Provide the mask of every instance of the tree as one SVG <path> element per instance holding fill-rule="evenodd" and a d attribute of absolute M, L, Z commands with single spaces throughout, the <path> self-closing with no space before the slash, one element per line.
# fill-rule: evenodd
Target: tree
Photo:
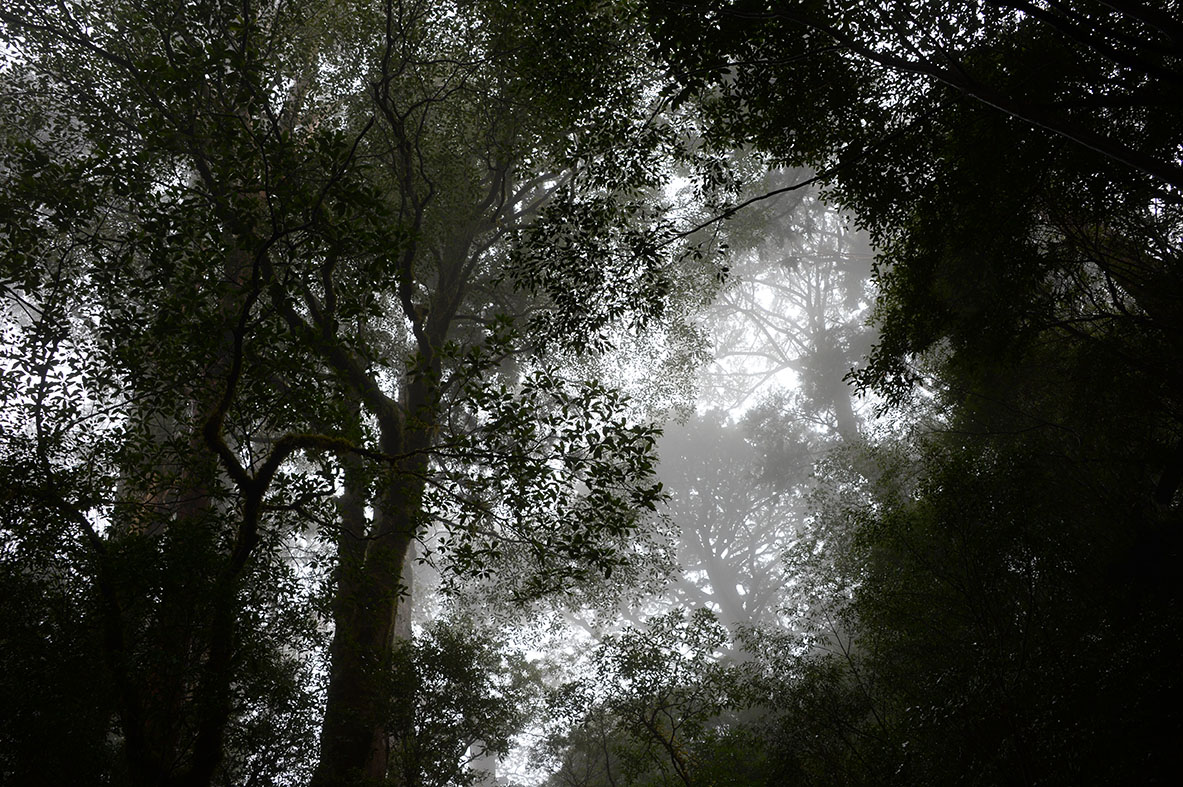
<path fill-rule="evenodd" d="M 712 609 L 732 635 L 742 627 L 776 621 L 784 577 L 779 555 L 796 531 L 790 494 L 761 478 L 757 451 L 740 426 L 726 423 L 723 414 L 718 411 L 688 418 L 686 423 L 668 426 L 660 444 L 661 454 L 660 477 L 671 496 L 668 511 L 679 533 L 677 552 L 679 575 L 662 594 L 675 609 Z"/>
<path fill-rule="evenodd" d="M 705 374 L 705 397 L 728 409 L 748 407 L 791 374 L 805 397 L 802 418 L 813 423 L 814 429 L 853 441 L 859 431 L 853 392 L 845 377 L 860 362 L 874 340 L 874 333 L 866 323 L 872 294 L 869 283 L 872 255 L 865 234 L 851 231 L 843 214 L 821 201 L 815 190 L 780 191 L 810 181 L 801 171 L 774 171 L 746 189 L 760 194 L 760 200 L 729 220 L 727 231 L 730 252 L 728 282 L 704 317 L 716 341 L 714 363 Z"/>
<path fill-rule="evenodd" d="M 867 753 L 862 780 L 880 784 L 891 773 L 905 783 L 1070 783 L 1170 779 L 1178 686 L 1165 670 L 1177 658 L 1176 585 L 1166 567 L 1178 564 L 1179 327 L 1179 107 L 1179 8 L 1090 2 L 931 4 L 903 7 L 856 3 L 714 3 L 690 6 L 651 3 L 656 34 L 688 97 L 700 97 L 714 114 L 716 135 L 754 143 L 789 163 L 813 165 L 829 183 L 828 195 L 870 230 L 876 258 L 878 344 L 854 378 L 914 420 L 908 440 L 828 471 L 831 492 L 845 504 L 819 503 L 811 548 L 825 556 L 831 609 L 843 610 L 830 646 L 842 653 L 847 681 L 866 698 L 847 726 L 868 732 L 854 750 Z"/>
<path fill-rule="evenodd" d="M 236 27 L 250 45 L 235 51 L 214 35 L 235 20 L 213 10 L 191 28 L 163 7 L 112 6 L 102 18 L 87 8 L 29 6 L 5 10 L 6 39 L 19 54 L 10 65 L 10 86 L 22 99 L 5 131 L 14 141 L 6 150 L 4 291 L 13 313 L 6 353 L 5 503 L 16 550 L 36 547 L 45 558 L 30 573 L 76 578 L 68 597 L 83 607 L 80 630 L 111 691 L 95 698 L 104 746 L 114 716 L 122 756 L 106 772 L 140 783 L 208 783 L 219 769 L 228 774 L 227 747 L 250 739 L 260 720 L 280 722 L 285 758 L 306 747 L 311 719 L 300 668 L 282 649 L 298 651 L 317 640 L 299 589 L 279 555 L 292 532 L 265 499 L 271 491 L 296 499 L 323 494 L 323 487 L 279 471 L 296 446 L 291 436 L 269 447 L 259 437 L 303 428 L 292 416 L 299 399 L 266 383 L 274 375 L 298 381 L 281 356 L 263 350 L 278 325 L 258 316 L 258 251 L 290 235 L 316 235 L 281 225 L 294 217 L 282 210 L 263 234 L 253 193 L 232 188 L 239 164 L 258 152 L 246 115 L 227 111 L 244 105 L 261 78 L 251 18 Z M 306 169 L 331 150 L 307 151 L 305 181 L 293 177 L 284 199 L 329 187 Z M 154 23 L 177 37 L 149 38 Z M 284 758 L 263 763 L 267 779 Z M 50 519 L 63 524 L 46 532 L 39 524 Z M 314 397 L 322 388 L 305 378 Z M 243 389 L 260 394 L 246 403 Z M 272 32 L 282 36 L 286 18 Z"/>
<path fill-rule="evenodd" d="M 651 606 L 712 610 L 734 640 L 745 628 L 781 625 L 786 604 L 786 585 L 790 580 L 781 556 L 800 538 L 808 517 L 807 504 L 814 466 L 831 448 L 813 436 L 781 398 L 772 398 L 752 410 L 738 423 L 729 422 L 719 410 L 686 418 L 685 423 L 668 425 L 659 445 L 662 456 L 658 474 L 670 497 L 666 510 L 677 530 L 678 572 L 673 582 L 652 595 Z"/>
<path fill-rule="evenodd" d="M 670 496 L 668 512 L 678 530 L 679 579 L 664 592 L 675 606 L 710 607 L 734 636 L 745 626 L 776 624 L 786 603 L 783 552 L 799 539 L 809 517 L 808 502 L 815 464 L 845 443 L 857 443 L 864 425 L 846 377 L 874 338 L 866 324 L 870 254 L 863 239 L 843 228 L 840 215 L 806 192 L 796 191 L 760 201 L 729 221 L 724 231 L 729 249 L 728 279 L 715 302 L 701 318 L 715 341 L 715 359 L 702 373 L 704 391 L 699 400 L 731 408 L 731 414 L 713 410 L 666 426 L 660 445 L 659 475 Z M 808 180 L 798 173 L 777 172 L 746 189 L 764 193 Z M 796 386 L 784 381 L 791 374 Z"/>
<path fill-rule="evenodd" d="M 1104 783 L 1134 774 L 1145 781 L 1165 780 L 1176 765 L 1172 738 L 1180 723 L 1172 702 L 1179 686 L 1169 671 L 1178 642 L 1167 572 L 1173 547 L 1149 560 L 1138 545 L 1146 530 L 1147 506 L 1133 506 L 1115 465 L 1074 464 L 1045 433 L 1032 432 L 968 439 L 958 430 L 873 451 L 880 472 L 874 481 L 836 462 L 828 470 L 810 539 L 801 545 L 798 561 L 812 560 L 824 614 L 817 614 L 821 647 L 831 652 L 857 700 L 842 726 L 856 737 L 846 743 L 861 762 L 861 781 L 875 782 L 892 773 L 902 783 Z"/>
<path fill-rule="evenodd" d="M 876 267 L 878 344 L 855 379 L 900 404 L 921 381 L 953 412 L 976 415 L 961 427 L 976 432 L 1047 428 L 1076 436 L 1064 446 L 1075 462 L 1131 462 L 1143 468 L 1137 491 L 1170 510 L 1178 487 L 1178 337 L 1180 200 L 1173 173 L 1179 140 L 1176 103 L 1167 98 L 1179 78 L 1177 9 L 1153 10 L 1140 4 L 1052 3 L 1044 5 L 984 2 L 955 8 L 936 3 L 908 9 L 883 9 L 866 5 L 710 3 L 702 17 L 691 18 L 678 3 L 652 3 L 652 18 L 670 64 L 688 91 L 700 94 L 716 117 L 715 134 L 753 141 L 785 160 L 815 165 L 831 185 L 829 194 L 868 227 L 879 254 Z M 1132 438 L 1113 445 L 1096 439 L 1090 412 L 1122 424 Z M 1077 403 L 1077 409 L 1060 407 L 1051 391 Z"/>
<path fill-rule="evenodd" d="M 463 619 L 436 621 L 421 638 L 400 644 L 396 658 L 407 661 L 404 668 L 414 676 L 416 701 L 413 708 L 398 708 L 394 712 L 409 712 L 413 718 L 390 725 L 398 734 L 392 742 L 392 769 L 405 784 L 432 786 L 479 784 L 488 776 L 473 768 L 483 759 L 509 750 L 510 738 L 521 731 L 534 714 L 542 684 L 521 653 L 513 652 L 498 644 L 493 634 L 481 631 L 480 623 Z"/>
<path fill-rule="evenodd" d="M 649 450 L 656 431 L 623 415 L 622 397 L 573 373 L 559 360 L 608 347 L 616 330 L 642 330 L 683 285 L 715 275 L 684 268 L 653 204 L 677 140 L 653 117 L 642 30 L 630 4 L 398 3 L 372 4 L 18 4 L 0 13 L 12 57 L 10 85 L 27 100 L 4 130 L 16 143 L 7 149 L 3 286 L 10 313 L 6 363 L 6 493 L 13 542 L 44 555 L 41 571 L 72 576 L 104 660 L 126 778 L 141 782 L 199 784 L 236 778 L 229 768 L 257 744 L 236 729 L 281 707 L 313 724 L 315 699 L 300 691 L 264 699 L 251 670 L 276 664 L 291 677 L 304 668 L 290 654 L 316 642 L 307 572 L 323 565 L 318 548 L 303 568 L 283 559 L 287 549 L 308 549 L 310 535 L 330 542 L 332 638 L 316 784 L 386 778 L 394 707 L 414 705 L 406 683 L 391 679 L 404 564 L 430 522 L 445 529 L 432 559 L 459 576 L 482 576 L 501 554 L 520 559 L 523 595 L 544 593 L 627 560 L 625 543 L 659 499 Z M 275 588 L 291 588 L 291 618 Z M 58 524 L 47 534 L 37 525 L 51 515 Z"/>
<path fill-rule="evenodd" d="M 546 753 L 560 761 L 548 784 L 587 787 L 594 785 L 689 785 L 703 783 L 739 784 L 760 782 L 762 761 L 745 757 L 760 751 L 734 721 L 734 709 L 745 706 L 743 670 L 717 659 L 727 644 L 727 633 L 710 612 L 700 609 L 688 615 L 682 609 L 652 618 L 645 627 L 628 627 L 608 637 L 596 648 L 588 676 L 559 688 L 551 710 L 565 722 L 545 743 Z"/>
<path fill-rule="evenodd" d="M 938 3 L 888 10 L 858 4 L 707 3 L 692 17 L 687 4 L 652 3 L 655 34 L 686 91 L 704 94 L 723 136 L 751 141 L 790 162 L 813 165 L 831 182 L 831 195 L 868 227 L 881 256 L 879 269 L 881 342 L 862 380 L 887 387 L 910 379 L 905 360 L 951 337 L 955 348 L 971 344 L 971 355 L 995 355 L 1024 322 L 1042 319 L 1049 299 L 1072 307 L 1051 319 L 1065 330 L 1079 328 L 1084 318 L 1100 326 L 1123 321 L 1148 347 L 1178 333 L 1168 305 L 1178 294 L 1171 237 L 1178 220 L 1176 103 L 1167 98 L 1179 81 L 1177 12 L 1145 8 L 1142 4 L 1054 3 L 1047 5 L 985 2 L 953 7 Z M 1075 294 L 1058 294 L 1056 282 L 1075 282 Z M 1125 319 L 1132 306 L 1146 318 Z"/>
<path fill-rule="evenodd" d="M 821 111 L 792 130 L 797 155 L 824 154 L 834 140 L 859 143 L 880 130 L 861 121 L 911 117 L 915 105 L 879 106 L 866 86 L 889 87 L 907 99 L 923 99 L 929 88 L 957 95 L 1055 135 L 1178 190 L 1183 175 L 1170 146 L 1171 131 L 1165 117 L 1148 117 L 1144 111 L 1171 112 L 1170 88 L 1179 84 L 1178 48 L 1182 37 L 1177 7 L 1153 8 L 1140 3 L 1054 2 L 1044 5 L 1016 0 L 984 0 L 969 5 L 934 2 L 887 9 L 855 2 L 798 2 L 774 5 L 746 0 L 695 2 L 651 2 L 660 43 L 689 92 L 717 81 L 721 75 L 734 76 L 729 95 L 764 98 L 742 128 L 783 149 L 766 124 L 766 112 L 798 92 L 821 100 Z M 1083 100 L 1084 79 L 1055 92 L 1061 70 L 1075 70 L 1102 91 Z M 805 78 L 793 83 L 778 78 L 789 73 Z M 772 67 L 771 80 L 760 78 L 758 71 Z M 839 123 L 827 132 L 821 125 L 829 119 Z"/>
<path fill-rule="evenodd" d="M 399 460 L 396 473 L 380 480 L 373 525 L 347 521 L 334 608 L 334 656 L 317 784 L 360 770 L 375 778 L 385 773 L 383 670 L 391 651 L 390 627 L 398 604 L 401 565 L 429 510 L 452 518 L 451 538 L 439 542 L 445 558 L 461 573 L 475 573 L 501 550 L 521 550 L 543 562 L 543 581 L 561 586 L 564 575 L 590 564 L 612 567 L 612 538 L 635 528 L 638 511 L 653 506 L 658 488 L 644 482 L 650 431 L 613 419 L 612 394 L 589 387 L 579 392 L 544 367 L 517 379 L 488 377 L 503 357 L 515 351 L 515 336 L 498 314 L 508 315 L 504 282 L 538 295 L 531 333 L 547 347 L 602 347 L 608 327 L 628 311 L 641 318 L 653 292 L 662 292 L 660 260 L 644 250 L 644 235 L 622 223 L 630 196 L 657 183 L 647 156 L 658 139 L 637 122 L 641 75 L 623 56 L 635 30 L 594 7 L 486 9 L 471 18 L 465 35 L 439 39 L 446 11 L 425 6 L 387 9 L 380 72 L 373 82 L 381 133 L 372 143 L 396 189 L 397 217 L 413 232 L 400 249 L 393 295 L 409 332 L 402 396 L 392 397 L 364 370 L 370 354 L 347 346 L 322 302 L 305 299 L 309 320 L 294 305 L 278 304 L 293 330 L 322 342 L 324 359 L 346 382 L 347 390 L 375 420 L 380 451 Z M 516 254 L 498 241 L 521 229 Z M 626 114 L 590 120 L 608 104 Z M 538 85 L 561 85 L 559 95 L 542 98 Z M 588 139 L 569 139 L 569 129 L 588 127 Z M 423 484 L 434 463 L 438 468 L 430 494 Z M 585 39 L 567 42 L 563 37 L 576 29 Z"/>

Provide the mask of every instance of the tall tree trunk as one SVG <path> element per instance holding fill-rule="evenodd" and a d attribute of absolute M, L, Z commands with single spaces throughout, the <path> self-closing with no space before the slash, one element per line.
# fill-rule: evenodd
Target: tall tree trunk
<path fill-rule="evenodd" d="M 383 428 L 381 448 L 388 456 L 411 454 L 386 472 L 381 480 L 384 486 L 374 507 L 374 521 L 366 534 L 361 496 L 348 492 L 342 502 L 342 534 L 333 611 L 335 629 L 331 649 L 331 669 L 321 740 L 321 758 L 311 783 L 315 787 L 341 787 L 385 780 L 389 764 L 389 732 L 397 700 L 408 704 L 410 697 L 398 697 L 400 680 L 393 667 L 399 617 L 410 619 L 404 572 L 421 517 L 426 466 L 425 454 L 407 450 L 411 445 L 426 444 L 421 430 L 411 430 L 411 439 L 394 444 L 399 428 Z"/>

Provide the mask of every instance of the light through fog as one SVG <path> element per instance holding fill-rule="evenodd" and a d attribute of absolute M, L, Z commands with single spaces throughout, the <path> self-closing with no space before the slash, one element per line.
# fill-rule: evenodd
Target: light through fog
<path fill-rule="evenodd" d="M 661 513 L 670 534 L 671 560 L 666 575 L 646 592 L 631 592 L 610 603 L 566 611 L 545 627 L 523 631 L 522 645 L 531 661 L 555 670 L 552 679 L 596 673 L 593 655 L 602 640 L 672 613 L 708 610 L 724 625 L 732 641 L 713 657 L 736 658 L 744 652 L 737 639 L 746 628 L 792 628 L 808 610 L 809 600 L 793 597 L 799 580 L 786 565 L 786 554 L 806 543 L 814 463 L 858 439 L 874 409 L 842 379 L 875 339 L 869 321 L 871 251 L 865 234 L 850 229 L 846 218 L 811 192 L 784 195 L 738 216 L 727 261 L 729 271 L 715 302 L 691 317 L 710 358 L 695 364 L 670 352 L 671 338 L 659 331 L 637 338 L 604 365 L 648 413 L 667 413 L 658 471 L 670 500 Z M 519 736 L 517 747 L 495 771 L 520 783 L 542 782 L 548 769 L 530 761 L 530 750 L 548 731 L 538 727 Z M 759 187 L 772 188 L 801 173 L 771 174 Z M 838 423 L 846 410 L 856 422 L 853 434 Z M 593 688 L 600 700 L 615 690 L 609 682 Z"/>

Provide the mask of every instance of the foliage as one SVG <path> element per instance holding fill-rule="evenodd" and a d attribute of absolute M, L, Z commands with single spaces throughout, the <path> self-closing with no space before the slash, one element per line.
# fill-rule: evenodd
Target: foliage
<path fill-rule="evenodd" d="M 860 382 L 898 396 L 917 375 L 907 365 L 914 355 L 943 347 L 973 359 L 1012 352 L 1014 340 L 1052 326 L 1094 340 L 1117 324 L 1147 351 L 1140 364 L 1173 344 L 1178 232 L 1178 106 L 1169 97 L 1182 78 L 1169 46 L 1179 34 L 1175 12 L 1089 2 L 925 4 L 889 9 L 862 3 L 699 3 L 692 15 L 685 4 L 651 3 L 659 45 L 687 93 L 698 91 L 716 116 L 715 133 L 756 144 L 791 163 L 813 165 L 831 185 L 830 194 L 867 226 L 880 253 L 878 320 L 884 333 Z M 1172 363 L 1156 367 L 1168 379 Z"/>
<path fill-rule="evenodd" d="M 512 737 L 521 731 L 534 714 L 541 686 L 537 675 L 523 655 L 501 647 L 492 635 L 481 632 L 475 621 L 461 619 L 438 622 L 395 653 L 396 667 L 392 676 L 399 681 L 406 672 L 414 676 L 412 720 L 391 722 L 393 770 L 399 775 L 398 783 L 410 785 L 471 785 L 481 775 L 465 766 L 481 757 L 509 751 Z M 408 712 L 406 706 L 391 708 L 394 715 Z"/>
<path fill-rule="evenodd" d="M 769 417 L 756 429 L 749 429 L 750 422 L 730 424 L 719 410 L 687 418 L 684 424 L 668 425 L 659 445 L 662 456 L 660 478 L 671 499 L 666 510 L 680 533 L 677 556 L 680 572 L 655 602 L 678 608 L 705 608 L 713 610 L 727 630 L 735 634 L 743 627 L 777 622 L 786 578 L 780 555 L 797 536 L 800 496 L 790 485 L 805 483 L 813 467 L 809 441 L 795 423 Z M 767 473 L 767 463 L 784 462 Z M 774 459 L 769 449 L 781 450 Z"/>
<path fill-rule="evenodd" d="M 730 252 L 728 280 L 712 307 L 703 314 L 716 343 L 713 362 L 704 372 L 704 398 L 728 409 L 743 409 L 790 381 L 804 396 L 800 418 L 814 423 L 819 431 L 836 431 L 846 439 L 854 439 L 858 430 L 857 417 L 850 402 L 851 392 L 843 380 L 852 367 L 859 366 L 875 338 L 867 323 L 872 294 L 868 277 L 872 256 L 865 233 L 853 231 L 845 214 L 822 201 L 814 188 L 800 188 L 812 182 L 806 171 L 775 170 L 746 187 L 761 199 L 728 221 Z"/>
<path fill-rule="evenodd" d="M 723 613 L 673 611 L 604 638 L 579 679 L 552 698 L 554 784 L 1058 784 L 1167 783 L 1179 771 L 1179 489 L 1183 486 L 1180 43 L 1179 5 L 1085 0 L 888 4 L 844 0 L 275 2 L 13 2 L 0 9 L 0 586 L 1 781 L 17 784 L 437 784 L 473 781 L 466 759 L 503 751 L 536 707 L 533 668 L 468 619 L 408 634 L 416 555 L 480 616 L 504 623 L 543 598 L 617 604 L 624 584 L 668 567 L 670 522 L 685 526 L 681 593 Z M 653 415 L 624 395 L 622 347 L 653 347 L 683 382 L 704 343 L 693 314 L 717 293 L 745 323 L 724 344 L 800 376 L 801 390 L 757 402 L 740 428 L 707 414 L 669 431 L 668 454 L 712 453 L 657 469 Z M 878 344 L 857 324 L 868 294 L 838 215 L 805 193 L 813 181 L 871 234 Z M 848 375 L 901 421 L 877 435 L 865 428 L 840 377 Z M 750 191 L 766 163 L 817 173 L 770 175 L 764 196 Z M 794 247 L 755 221 L 798 221 Z M 646 382 L 655 399 L 677 397 L 679 382 Z M 729 245 L 745 257 L 728 284 L 723 254 Z M 71 757 L 44 758 L 45 741 L 70 746 Z M 756 617 L 792 627 L 746 629 Z M 632 377 L 658 377 L 635 359 Z"/>
<path fill-rule="evenodd" d="M 799 577 L 790 600 L 813 638 L 811 668 L 789 682 L 800 697 L 829 696 L 842 711 L 809 749 L 817 758 L 797 778 L 816 783 L 997 784 L 1166 783 L 1175 764 L 1179 688 L 1168 666 L 1178 659 L 1178 582 L 1167 578 L 1178 560 L 1180 223 L 1179 104 L 1179 7 L 1083 2 L 888 5 L 857 2 L 741 2 L 650 3 L 652 25 L 679 87 L 671 98 L 704 102 L 716 139 L 753 144 L 789 164 L 812 166 L 828 184 L 827 193 L 869 230 L 878 252 L 875 274 L 880 341 L 853 377 L 911 422 L 871 450 L 853 449 L 824 463 L 809 529 L 787 560 Z M 782 751 L 805 751 L 785 727 Z"/>
<path fill-rule="evenodd" d="M 111 778 L 171 785 L 306 778 L 335 783 L 385 777 L 387 764 L 373 746 L 392 698 L 380 668 L 392 659 L 403 566 L 415 540 L 440 532 L 432 559 L 458 582 L 488 578 L 503 556 L 519 557 L 521 594 L 546 593 L 628 562 L 628 542 L 661 498 L 651 471 L 654 428 L 628 418 L 625 397 L 575 372 L 568 359 L 606 349 L 616 332 L 647 328 L 673 297 L 683 246 L 648 242 L 661 212 L 646 201 L 669 173 L 678 134 L 652 120 L 652 91 L 636 9 L 631 3 L 175 3 L 132 0 L 107 4 L 21 2 L 0 11 L 5 46 L 0 263 L 4 310 L 2 438 L 7 586 L 44 606 L 18 621 L 5 649 L 47 687 L 59 685 L 58 666 L 39 668 L 32 621 L 61 619 L 51 608 L 67 602 L 81 622 L 60 631 L 62 667 L 87 654 L 111 695 L 97 694 L 78 761 Z M 542 361 L 543 343 L 520 332 L 544 315 L 561 330 L 561 353 Z M 27 739 L 13 731 L 13 769 L 26 769 Z M 615 275 L 598 276 L 601 253 L 616 255 Z M 567 226 L 571 249 L 558 257 L 549 251 Z M 326 646 L 314 610 L 331 620 L 332 642 Z M 313 656 L 328 647 L 327 675 Z"/>
<path fill-rule="evenodd" d="M 1163 570 L 1145 559 L 1148 511 L 1130 508 L 1126 488 L 1105 477 L 1114 467 L 1075 465 L 1066 470 L 1064 457 L 1050 453 L 1047 434 L 979 438 L 971 445 L 956 433 L 925 438 L 913 457 L 882 457 L 880 481 L 840 492 L 852 480 L 849 469 L 834 472 L 830 494 L 845 494 L 845 501 L 824 506 L 817 527 L 817 548 L 830 552 L 830 580 L 842 593 L 827 613 L 840 624 L 818 642 L 844 659 L 874 713 L 876 741 L 868 744 L 884 772 L 895 773 L 902 784 L 994 784 L 1014 777 L 1027 784 L 1105 783 L 1133 772 L 1150 781 L 1167 778 L 1178 715 L 1162 698 L 1179 690 L 1167 666 L 1178 646 L 1176 612 Z"/>
<path fill-rule="evenodd" d="M 746 705 L 740 669 L 719 660 L 729 638 L 725 630 L 706 609 L 687 615 L 679 610 L 647 621 L 644 627 L 630 627 L 603 640 L 592 657 L 593 675 L 559 688 L 549 711 L 566 722 L 546 743 L 547 754 L 561 761 L 548 783 L 559 785 L 641 784 L 650 785 L 712 783 L 725 773 L 724 783 L 740 784 L 756 781 L 761 763 L 744 761 L 757 748 L 743 730 L 729 725 L 725 716 Z"/>

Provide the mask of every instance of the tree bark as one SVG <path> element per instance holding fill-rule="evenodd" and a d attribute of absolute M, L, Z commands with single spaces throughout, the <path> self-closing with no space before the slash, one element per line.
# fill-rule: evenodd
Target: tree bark
<path fill-rule="evenodd" d="M 404 575 L 422 514 L 426 453 L 431 433 L 420 423 L 403 432 L 402 424 L 380 423 L 382 451 L 387 455 L 404 457 L 384 472 L 381 482 L 385 485 L 376 502 L 373 523 L 359 539 L 364 523 L 363 498 L 348 492 L 342 502 L 342 531 L 333 614 L 335 629 L 330 651 L 331 669 L 321 740 L 321 757 L 311 783 L 315 787 L 342 787 L 384 781 L 389 768 L 389 737 L 394 719 L 407 720 L 410 700 L 399 687 L 405 684 L 394 669 L 395 643 L 409 626 L 400 632 L 396 624 L 400 619 L 409 622 L 409 598 Z"/>

